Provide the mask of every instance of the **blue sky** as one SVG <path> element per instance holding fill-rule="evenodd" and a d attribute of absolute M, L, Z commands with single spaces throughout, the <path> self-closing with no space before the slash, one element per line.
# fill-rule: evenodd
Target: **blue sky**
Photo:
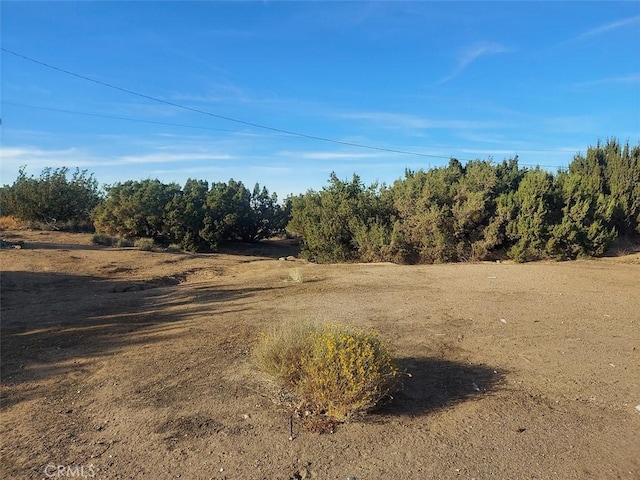
<path fill-rule="evenodd" d="M 38 175 L 44 166 L 88 169 L 102 183 L 151 178 L 182 183 L 189 177 L 214 181 L 240 180 L 250 187 L 257 181 L 281 196 L 322 188 L 333 170 L 343 179 L 357 172 L 365 183 L 391 182 L 403 176 L 405 168 L 430 168 L 448 163 L 448 158 L 501 160 L 517 154 L 522 165 L 537 165 L 554 170 L 568 164 L 575 154 L 610 136 L 635 144 L 640 140 L 640 2 L 53 2 L 2 1 L 1 6 L 2 48 L 52 66 L 164 102 L 110 88 L 2 51 L 2 158 L 0 183 L 12 183 L 21 165 L 27 165 L 27 173 Z M 283 131 L 325 138 L 337 143 L 289 134 Z M 354 146 L 345 143 L 413 153 L 407 154 Z"/>

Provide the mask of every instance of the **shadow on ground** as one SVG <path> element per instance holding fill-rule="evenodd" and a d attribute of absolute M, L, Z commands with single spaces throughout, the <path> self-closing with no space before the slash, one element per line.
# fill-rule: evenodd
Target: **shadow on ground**
<path fill-rule="evenodd" d="M 183 335 L 190 335 L 189 320 L 202 315 L 217 315 L 244 311 L 253 307 L 245 300 L 263 290 L 273 290 L 266 287 L 238 288 L 224 285 L 205 289 L 180 289 L 177 278 L 171 277 L 132 282 L 81 275 L 18 271 L 2 272 L 0 295 L 2 322 L 0 326 L 0 369 L 2 385 L 5 392 L 24 382 L 33 384 L 79 370 L 79 364 L 87 364 L 102 356 L 113 354 L 125 346 L 166 342 Z M 3 395 L 2 408 L 27 399 L 30 395 L 7 396 Z"/>
<path fill-rule="evenodd" d="M 491 394 L 504 381 L 504 373 L 494 368 L 484 365 L 472 365 L 466 362 L 454 361 L 428 357 L 424 358 L 411 357 L 399 359 L 400 369 L 408 374 L 404 377 L 404 387 L 393 396 L 393 400 L 379 410 L 378 414 L 389 415 L 404 415 L 417 416 L 444 409 L 465 401 Z"/>

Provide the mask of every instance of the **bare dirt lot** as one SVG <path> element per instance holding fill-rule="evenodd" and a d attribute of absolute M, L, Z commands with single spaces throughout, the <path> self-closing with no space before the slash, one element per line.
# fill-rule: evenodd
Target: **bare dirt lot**
<path fill-rule="evenodd" d="M 280 261 L 292 247 L 278 242 L 219 254 L 197 255 L 92 246 L 89 235 L 42 232 L 4 232 L 11 241 L 24 240 L 24 248 L 1 250 L 2 366 L 0 452 L 2 479 L 70 478 L 131 479 L 489 479 L 640 479 L 640 342 L 640 254 L 565 263 L 491 263 L 409 266 L 382 264 L 317 265 L 300 260 Z M 260 332 L 277 322 L 307 319 L 375 327 L 390 344 L 410 376 L 391 404 L 363 420 L 341 425 L 333 434 L 310 433 L 293 421 L 294 439 L 290 440 L 290 415 L 267 396 L 269 386 L 252 365 L 250 351 Z"/>

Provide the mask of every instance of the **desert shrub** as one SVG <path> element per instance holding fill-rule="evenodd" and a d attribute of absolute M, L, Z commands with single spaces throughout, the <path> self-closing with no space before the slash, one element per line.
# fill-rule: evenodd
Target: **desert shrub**
<path fill-rule="evenodd" d="M 92 243 L 96 245 L 114 246 L 115 239 L 116 238 L 109 235 L 100 233 L 97 233 L 92 236 Z"/>
<path fill-rule="evenodd" d="M 112 236 L 105 234 L 99 234 L 97 233 L 92 236 L 92 243 L 98 245 L 102 245 L 114 247 L 130 247 L 134 246 L 134 242 L 128 239 L 122 237 L 118 237 Z"/>
<path fill-rule="evenodd" d="M 22 228 L 23 222 L 22 222 L 14 216 L 8 215 L 10 216 L 4 216 L 0 217 L 0 230 L 16 230 Z"/>
<path fill-rule="evenodd" d="M 43 169 L 39 177 L 27 176 L 25 167 L 21 167 L 17 178 L 12 185 L 6 185 L 0 188 L 0 206 L 2 215 L 12 215 L 23 221 L 34 222 L 34 228 L 64 230 L 85 231 L 91 227 L 90 217 L 91 211 L 100 203 L 101 198 L 97 180 L 85 170 L 81 171 L 77 168 L 71 175 L 67 167 L 53 169 L 48 167 Z"/>
<path fill-rule="evenodd" d="M 398 387 L 400 376 L 387 347 L 375 332 L 343 325 L 315 325 L 305 323 L 285 326 L 264 335 L 254 350 L 254 357 L 262 370 L 276 378 L 286 389 L 290 389 L 297 400 L 297 409 L 323 416 L 334 421 L 343 421 L 371 410 L 389 395 L 392 390 Z"/>
<path fill-rule="evenodd" d="M 154 246 L 154 240 L 151 238 L 139 238 L 134 241 L 134 246 L 140 250 L 145 251 L 152 251 Z"/>
<path fill-rule="evenodd" d="M 399 375 L 397 370 L 387 349 L 375 333 L 338 325 L 324 327 L 310 333 L 310 349 L 302 359 L 301 365 L 302 373 L 297 387 L 312 408 L 325 413 L 328 417 L 343 420 L 371 409 L 388 395 Z"/>
<path fill-rule="evenodd" d="M 106 200 L 93 211 L 93 219 L 97 231 L 113 235 L 130 238 L 150 237 L 156 239 L 163 239 L 166 231 L 164 220 L 166 204 L 181 190 L 176 183 L 164 184 L 158 180 L 147 179 L 142 181 L 127 181 L 123 183 L 117 183 L 106 188 L 107 194 Z"/>
<path fill-rule="evenodd" d="M 309 341 L 310 335 L 317 327 L 309 323 L 287 323 L 262 334 L 259 342 L 253 349 L 252 353 L 258 367 L 263 371 L 273 377 L 284 386 L 292 387 L 299 382 L 301 362 L 309 348 Z"/>
<path fill-rule="evenodd" d="M 342 181 L 332 172 L 328 185 L 319 192 L 311 190 L 304 194 L 290 199 L 291 211 L 291 220 L 287 229 L 299 236 L 301 244 L 301 255 L 305 258 L 320 263 L 338 262 L 355 260 L 374 261 L 387 260 L 394 255 L 391 244 L 393 225 L 393 208 L 385 188 L 374 184 L 366 188 L 358 176 L 354 175 L 351 181 Z"/>

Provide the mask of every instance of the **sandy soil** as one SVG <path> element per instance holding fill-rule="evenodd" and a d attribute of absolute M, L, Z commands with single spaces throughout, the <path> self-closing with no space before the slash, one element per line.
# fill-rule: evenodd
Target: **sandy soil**
<path fill-rule="evenodd" d="M 382 264 L 314 265 L 301 260 L 281 261 L 277 258 L 292 253 L 290 245 L 277 242 L 210 256 L 94 247 L 89 236 L 46 232 L 4 232 L 12 241 L 25 240 L 24 249 L 1 250 L 1 473 L 6 479 L 80 478 L 121 479 L 516 479 L 640 479 L 640 342 L 640 254 L 568 263 L 491 263 L 415 266 Z M 332 434 L 310 433 L 294 421 L 294 439 L 290 440 L 290 415 L 268 397 L 269 386 L 253 367 L 249 353 L 260 332 L 275 323 L 304 319 L 343 322 L 377 328 L 412 375 L 390 405 L 360 421 L 342 425 Z M 291 280 L 294 269 L 304 278 L 302 283 Z"/>

